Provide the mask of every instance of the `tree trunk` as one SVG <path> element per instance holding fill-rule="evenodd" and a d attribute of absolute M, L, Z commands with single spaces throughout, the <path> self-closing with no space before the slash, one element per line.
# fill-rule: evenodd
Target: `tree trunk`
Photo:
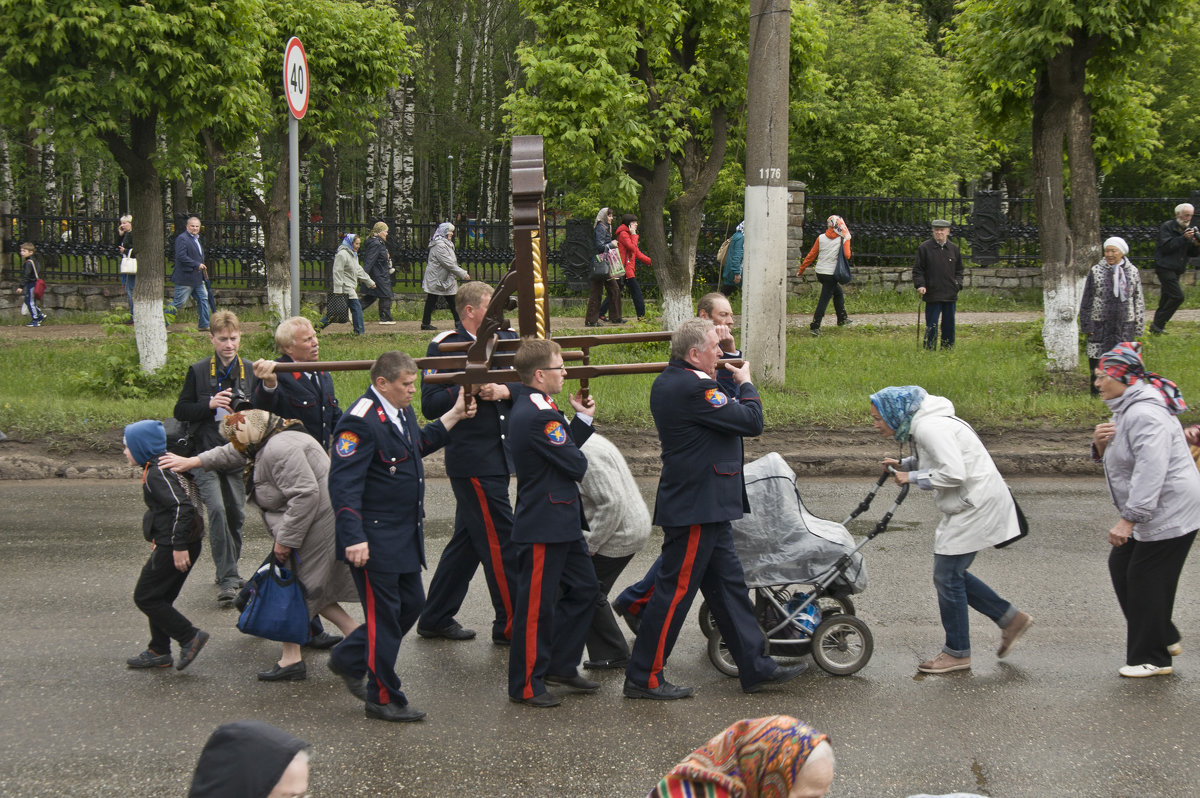
<path fill-rule="evenodd" d="M 129 180 L 131 213 L 133 217 L 134 250 L 138 261 L 138 270 L 134 293 L 134 329 L 141 368 L 147 372 L 155 372 L 166 363 L 167 351 L 166 328 L 163 313 L 165 258 L 162 220 L 164 216 L 163 202 L 159 177 L 153 158 L 156 148 L 156 116 L 132 118 L 130 122 L 130 139 L 128 144 L 114 133 L 103 138 L 110 152 Z"/>
<path fill-rule="evenodd" d="M 329 250 L 335 250 L 340 242 L 341 235 L 339 197 L 339 184 L 340 170 L 336 150 L 331 146 L 321 148 L 320 155 L 323 165 L 321 180 L 321 213 L 323 225 L 322 246 Z"/>

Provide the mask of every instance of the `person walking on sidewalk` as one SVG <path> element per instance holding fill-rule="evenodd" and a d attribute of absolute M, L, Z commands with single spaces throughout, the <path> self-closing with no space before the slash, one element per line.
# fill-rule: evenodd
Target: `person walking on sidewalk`
<path fill-rule="evenodd" d="M 949 241 L 950 221 L 935 218 L 932 223 L 932 237 L 921 244 L 918 248 L 912 274 L 914 286 L 925 304 L 925 317 L 926 329 L 924 343 L 925 350 L 937 349 L 939 318 L 941 323 L 941 346 L 943 350 L 953 348 L 955 341 L 955 315 L 957 295 L 962 288 L 964 272 L 961 255 L 958 246 Z"/>
<path fill-rule="evenodd" d="M 36 303 L 35 290 L 39 276 L 36 264 L 34 260 L 35 245 L 26 241 L 19 246 L 22 263 L 22 280 L 24 301 L 30 320 L 25 326 L 38 328 L 45 319 L 45 315 Z"/>
<path fill-rule="evenodd" d="M 373 226 L 371 235 L 361 246 L 362 269 L 368 274 L 375 285 L 364 293 L 361 305 L 364 310 L 369 307 L 378 299 L 379 305 L 379 323 L 387 325 L 395 324 L 391 314 L 393 299 L 393 282 L 392 277 L 394 270 L 386 243 L 389 231 L 388 225 L 380 220 Z"/>
<path fill-rule="evenodd" d="M 884 436 L 903 443 L 911 440 L 917 454 L 902 459 L 884 458 L 884 464 L 894 468 L 894 479 L 898 485 L 914 484 L 923 490 L 933 490 L 934 502 L 942 514 L 935 533 L 934 576 L 941 619 L 946 637 L 941 653 L 917 666 L 920 672 L 939 674 L 971 668 L 968 607 L 985 614 L 1003 630 L 997 656 L 1004 659 L 1034 619 L 995 593 L 989 586 L 968 571 L 979 551 L 1020 536 L 1017 507 L 1003 479 L 977 434 L 966 422 L 956 417 L 952 403 L 944 397 L 932 396 L 919 386 L 888 387 L 869 396 L 874 427 Z"/>
<path fill-rule="evenodd" d="M 822 289 L 810 328 L 810 333 L 814 336 L 819 336 L 822 321 L 831 298 L 833 300 L 838 326 L 845 326 L 853 323 L 848 317 L 845 306 L 844 291 L 834 275 L 840 248 L 847 260 L 851 257 L 851 234 L 842 218 L 836 215 L 830 215 L 827 220 L 827 229 L 815 242 L 803 261 L 797 276 L 801 277 L 806 269 L 815 262 L 815 272 Z"/>
<path fill-rule="evenodd" d="M 1164 334 L 1166 325 L 1185 299 L 1180 283 L 1180 278 L 1187 267 L 1188 258 L 1200 255 L 1200 237 L 1191 222 L 1194 212 L 1194 205 L 1183 203 L 1175 207 L 1175 217 L 1160 226 L 1154 255 L 1155 271 L 1160 283 L 1161 291 L 1160 302 L 1148 331 L 1154 334 Z"/>
<path fill-rule="evenodd" d="M 451 222 L 442 222 L 436 229 L 428 244 L 427 266 L 423 276 L 422 287 L 426 294 L 421 329 L 430 331 L 438 329 L 432 325 L 432 313 L 444 297 L 456 327 L 461 323 L 455 304 L 455 296 L 458 290 L 458 280 L 471 280 L 470 275 L 458 265 L 453 239 L 455 228 Z"/>

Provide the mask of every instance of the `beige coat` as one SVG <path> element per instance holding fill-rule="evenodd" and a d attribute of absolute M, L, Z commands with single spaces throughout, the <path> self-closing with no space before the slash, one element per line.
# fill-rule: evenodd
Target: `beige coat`
<path fill-rule="evenodd" d="M 314 438 L 302 430 L 285 430 L 272 436 L 257 455 L 254 476 L 254 502 L 259 506 L 267 529 L 276 542 L 296 550 L 297 575 L 305 589 L 310 615 L 335 602 L 359 600 L 347 564 L 336 559 L 335 546 L 335 521 L 328 490 L 329 457 Z M 230 444 L 199 454 L 205 470 L 225 470 L 245 465 L 246 459 Z"/>

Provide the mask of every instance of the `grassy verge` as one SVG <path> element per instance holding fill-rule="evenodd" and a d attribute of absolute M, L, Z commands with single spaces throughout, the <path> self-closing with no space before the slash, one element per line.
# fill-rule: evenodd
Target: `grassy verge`
<path fill-rule="evenodd" d="M 1038 322 L 960 326 L 956 351 L 931 353 L 919 350 L 913 333 L 865 325 L 831 329 L 814 339 L 803 329 L 789 330 L 786 385 L 763 390 L 768 426 L 863 427 L 868 424 L 868 394 L 886 385 L 919 384 L 931 392 L 951 397 L 959 413 L 980 428 L 1060 426 L 1078 428 L 1106 418 L 1106 408 L 1087 393 L 1086 361 L 1074 374 L 1046 374 Z M 171 416 L 187 363 L 211 353 L 207 337 L 197 333 L 172 336 L 172 371 L 160 381 L 167 387 L 137 399 L 119 398 L 117 389 L 87 390 L 75 376 L 133 346 L 131 334 L 123 328 L 104 343 L 80 340 L 34 340 L 9 343 L 0 377 L 0 430 L 17 439 L 43 442 L 60 451 L 87 449 L 112 451 L 125 424 L 142 418 Z M 1195 367 L 1194 348 L 1200 336 L 1200 323 L 1173 322 L 1172 335 L 1147 340 L 1144 354 L 1150 368 L 1177 381 L 1186 395 L 1200 408 L 1200 374 Z M 652 427 L 647 398 L 654 376 L 623 376 L 592 381 L 602 423 L 634 428 Z M 335 332 L 322 337 L 323 360 L 371 359 L 385 349 L 398 348 L 418 357 L 426 353 L 427 334 L 370 334 L 360 337 Z M 594 349 L 594 363 L 662 361 L 667 358 L 666 344 L 638 344 Z M 366 373 L 335 372 L 334 387 L 344 406 L 366 389 Z M 274 353 L 266 331 L 247 336 L 241 351 L 249 358 L 270 357 Z M 1200 412 L 1190 411 L 1182 417 L 1187 424 L 1200 420 Z"/>

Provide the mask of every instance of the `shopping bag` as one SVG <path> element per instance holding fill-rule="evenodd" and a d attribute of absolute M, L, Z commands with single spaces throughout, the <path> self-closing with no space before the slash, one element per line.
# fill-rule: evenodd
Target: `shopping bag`
<path fill-rule="evenodd" d="M 608 257 L 609 269 L 608 277 L 612 278 L 621 278 L 625 276 L 625 270 L 620 258 L 619 252 L 616 248 L 607 250 L 606 255 Z"/>
<path fill-rule="evenodd" d="M 846 258 L 843 245 L 839 242 L 837 254 L 837 260 L 833 275 L 836 281 L 840 284 L 847 284 L 852 281 L 852 277 L 849 259 Z"/>
<path fill-rule="evenodd" d="M 610 267 L 606 252 L 605 254 L 595 254 L 591 263 L 590 278 L 597 281 L 606 281 L 609 277 L 610 271 Z"/>
<path fill-rule="evenodd" d="M 303 589 L 293 571 L 279 564 L 272 552 L 243 588 L 243 593 L 248 593 L 245 605 L 238 619 L 237 626 L 243 633 L 276 641 L 303 644 L 309 640 L 309 615 L 304 599 Z"/>
<path fill-rule="evenodd" d="M 347 323 L 349 319 L 348 298 L 346 294 L 330 293 L 327 297 L 325 317 L 329 323 Z"/>
<path fill-rule="evenodd" d="M 137 262 L 136 258 L 126 256 L 121 258 L 119 266 L 119 274 L 137 274 Z"/>

